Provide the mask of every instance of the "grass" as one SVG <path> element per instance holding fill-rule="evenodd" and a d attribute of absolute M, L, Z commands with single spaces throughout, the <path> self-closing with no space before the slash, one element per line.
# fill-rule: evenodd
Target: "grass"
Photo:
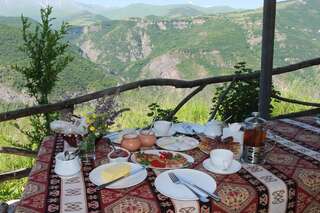
<path fill-rule="evenodd" d="M 13 144 L 22 145 L 28 142 L 27 138 L 19 132 L 12 126 L 12 122 L 5 122 L 0 124 L 0 146 L 13 146 Z M 4 201 L 16 199 L 19 199 L 24 189 L 24 186 L 27 180 L 26 178 L 20 180 L 8 181 L 0 183 L 0 201 Z M 0 162 L 2 162 L 0 165 L 0 173 L 10 171 L 16 170 L 17 169 L 31 167 L 33 163 L 33 159 L 26 157 L 19 157 L 12 155 L 4 154 L 0 154 Z M 18 122 L 22 125 L 27 125 L 27 119 L 22 119 Z"/>
<path fill-rule="evenodd" d="M 128 112 L 125 112 L 122 116 L 117 119 L 114 129 L 131 128 L 145 126 L 151 123 L 151 119 L 145 115 L 149 112 L 148 105 L 154 102 L 160 103 L 163 108 L 173 108 L 180 101 L 182 97 L 190 91 L 186 92 L 182 90 L 175 90 L 175 92 L 170 88 L 162 89 L 160 92 L 158 88 L 146 89 L 142 89 L 125 93 L 118 97 L 118 101 L 123 108 L 128 107 L 132 109 Z M 202 123 L 206 123 L 209 116 L 211 105 L 211 97 L 215 87 L 209 86 L 199 95 L 195 97 L 180 110 L 177 115 L 179 121 Z M 12 126 L 12 122 L 0 123 L 0 146 L 11 146 L 14 144 L 18 144 L 22 145 L 28 142 L 27 138 L 20 133 Z M 23 191 L 23 188 L 26 182 L 26 178 L 21 180 L 9 181 L 0 184 L 0 201 L 6 201 L 20 198 Z M 33 164 L 33 160 L 29 158 L 13 156 L 12 155 L 0 154 L 0 173 L 16 169 L 29 167 Z M 309 108 L 305 107 L 293 104 L 286 104 L 282 102 L 273 102 L 275 107 L 273 115 L 276 115 L 308 109 Z M 76 110 L 76 114 L 83 114 L 92 110 L 92 104 L 86 104 L 79 106 Z M 302 97 L 295 97 L 294 94 L 299 94 L 291 92 L 283 93 L 283 97 L 300 98 Z M 25 127 L 28 127 L 28 119 L 19 119 L 19 124 Z M 307 101 L 316 101 L 316 99 L 311 99 L 304 97 L 303 99 Z M 2 111 L 8 110 L 10 108 L 6 107 L 1 110 Z M 158 94 L 156 95 L 149 95 L 151 94 Z"/>

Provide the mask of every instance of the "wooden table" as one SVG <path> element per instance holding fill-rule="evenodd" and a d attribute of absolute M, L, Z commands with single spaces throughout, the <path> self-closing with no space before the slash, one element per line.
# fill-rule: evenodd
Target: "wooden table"
<path fill-rule="evenodd" d="M 60 135 L 43 141 L 37 160 L 31 173 L 22 198 L 16 212 L 36 213 L 45 212 L 89 212 L 93 213 L 104 212 L 148 212 L 152 213 L 157 212 L 189 212 L 270 212 L 274 213 L 281 212 L 320 212 L 320 126 L 315 121 L 315 117 L 305 117 L 292 120 L 288 119 L 268 122 L 269 134 L 269 140 L 275 140 L 277 143 L 273 151 L 267 155 L 265 165 L 255 165 L 243 164 L 241 169 L 238 173 L 230 175 L 216 175 L 206 171 L 201 164 L 209 156 L 197 149 L 186 152 L 195 158 L 195 162 L 191 168 L 206 172 L 218 182 L 217 192 L 223 200 L 218 203 L 212 201 L 205 203 L 180 201 L 171 199 L 159 193 L 154 186 L 154 181 L 159 171 L 149 170 L 147 180 L 136 186 L 121 190 L 112 190 L 106 189 L 97 192 L 88 177 L 89 173 L 94 167 L 107 162 L 106 156 L 110 149 L 103 140 L 97 144 L 96 161 L 88 163 L 83 163 L 82 173 L 69 179 L 60 179 L 54 172 L 54 156 L 68 147 Z"/>

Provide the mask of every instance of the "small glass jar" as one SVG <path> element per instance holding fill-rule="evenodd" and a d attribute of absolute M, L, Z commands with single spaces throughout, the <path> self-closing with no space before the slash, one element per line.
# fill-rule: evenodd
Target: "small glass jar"
<path fill-rule="evenodd" d="M 122 137 L 121 146 L 122 147 L 130 151 L 131 152 L 133 152 L 139 150 L 141 147 L 141 142 L 138 135 L 136 134 L 127 134 Z"/>
<path fill-rule="evenodd" d="M 156 139 L 157 140 L 154 132 L 150 130 L 142 130 L 141 132 L 140 130 L 139 138 L 141 142 L 142 147 L 151 147 L 156 143 Z"/>

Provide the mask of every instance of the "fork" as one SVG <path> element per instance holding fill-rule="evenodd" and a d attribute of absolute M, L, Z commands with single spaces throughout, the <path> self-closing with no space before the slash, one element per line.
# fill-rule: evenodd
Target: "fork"
<path fill-rule="evenodd" d="M 193 189 L 193 188 L 186 184 L 180 181 L 178 177 L 172 172 L 171 172 L 168 174 L 170 179 L 171 179 L 173 183 L 177 184 L 181 184 L 185 186 L 187 188 L 198 197 L 200 201 L 205 203 L 209 201 L 209 199 L 208 198 L 203 196 Z"/>

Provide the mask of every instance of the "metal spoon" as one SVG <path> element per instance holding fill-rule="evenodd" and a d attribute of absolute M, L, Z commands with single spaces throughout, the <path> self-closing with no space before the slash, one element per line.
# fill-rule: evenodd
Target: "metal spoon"
<path fill-rule="evenodd" d="M 78 149 L 76 150 L 70 154 L 69 160 L 74 160 L 72 159 L 76 158 L 76 156 L 78 156 L 80 152 L 80 149 Z"/>
<path fill-rule="evenodd" d="M 64 158 L 67 162 L 69 160 L 70 156 L 70 154 L 68 150 L 64 151 Z"/>
<path fill-rule="evenodd" d="M 114 151 L 117 150 L 115 146 L 111 141 L 110 139 L 109 141 L 108 141 Z"/>

